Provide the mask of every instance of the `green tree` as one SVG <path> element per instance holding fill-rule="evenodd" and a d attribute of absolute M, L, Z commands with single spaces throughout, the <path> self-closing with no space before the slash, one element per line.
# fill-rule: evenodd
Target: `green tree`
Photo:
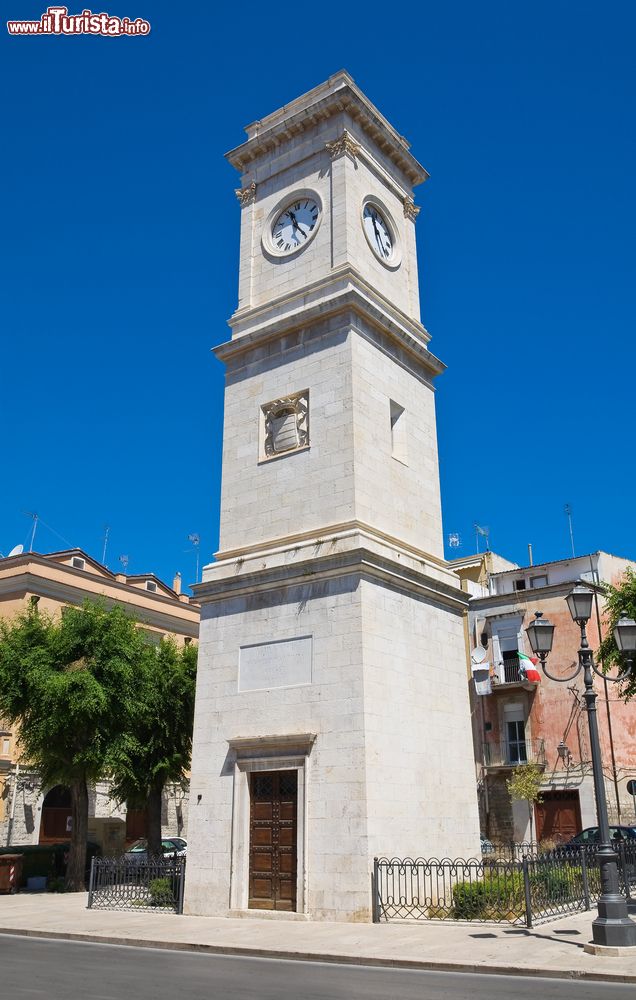
<path fill-rule="evenodd" d="M 534 840 L 534 828 L 533 811 L 534 803 L 541 803 L 543 800 L 540 792 L 543 776 L 543 769 L 537 763 L 521 764 L 515 768 L 510 779 L 506 782 L 509 794 L 513 800 L 527 801 L 530 826 L 530 841 Z"/>
<path fill-rule="evenodd" d="M 604 618 L 607 629 L 607 633 L 600 646 L 598 658 L 603 667 L 608 670 L 613 667 L 624 668 L 624 663 L 618 650 L 614 639 L 613 630 L 622 614 L 626 613 L 628 617 L 636 620 L 636 573 L 628 568 L 618 586 L 605 585 L 605 613 Z M 636 670 L 633 670 L 631 676 L 625 679 L 620 686 L 621 695 L 628 701 L 636 694 Z"/>
<path fill-rule="evenodd" d="M 19 727 L 19 740 L 25 759 L 37 769 L 43 786 L 58 784 L 67 785 L 71 790 L 73 819 L 66 879 L 67 890 L 80 891 L 84 888 L 88 818 L 88 785 L 102 777 L 109 758 L 126 735 L 126 725 L 135 703 L 135 678 L 145 647 L 143 638 L 132 619 L 119 606 L 109 609 L 87 601 L 81 608 L 67 607 L 59 620 L 53 620 L 33 605 L 13 620 L 0 622 L 0 714 Z"/>
<path fill-rule="evenodd" d="M 191 758 L 197 655 L 196 647 L 188 644 L 179 649 L 171 639 L 163 639 L 159 646 L 147 646 L 138 672 L 136 699 L 125 738 L 115 744 L 109 758 L 109 769 L 114 797 L 130 806 L 147 809 L 148 822 L 148 854 L 161 855 L 161 816 L 162 794 L 166 783 L 182 783 L 186 781 Z"/>

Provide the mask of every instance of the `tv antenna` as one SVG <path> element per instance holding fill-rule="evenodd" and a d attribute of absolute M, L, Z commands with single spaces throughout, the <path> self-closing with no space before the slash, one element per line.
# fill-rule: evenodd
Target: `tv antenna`
<path fill-rule="evenodd" d="M 129 562 L 129 556 L 125 554 L 119 556 L 119 561 L 122 566 L 124 573 L 126 573 Z"/>
<path fill-rule="evenodd" d="M 479 540 L 480 536 L 486 538 L 486 551 L 490 551 L 489 536 L 489 529 L 490 528 L 478 525 L 475 521 L 474 526 L 476 541 L 476 550 L 478 554 L 480 550 L 479 547 Z"/>
<path fill-rule="evenodd" d="M 33 526 L 31 534 L 31 538 L 29 547 L 29 551 L 32 552 L 33 548 L 34 542 L 39 516 L 36 512 L 32 512 L 26 511 L 25 514 L 33 519 Z"/>
<path fill-rule="evenodd" d="M 104 527 L 104 539 L 102 557 L 102 564 L 106 567 L 106 553 L 108 541 L 110 530 L 110 526 L 106 525 Z"/>
<path fill-rule="evenodd" d="M 572 517 L 572 508 L 570 503 L 566 503 L 564 507 L 564 511 L 568 519 L 570 539 L 571 543 L 572 553 L 572 557 L 575 558 L 575 550 L 573 534 Z"/>
<path fill-rule="evenodd" d="M 199 571 L 199 555 L 200 537 L 198 533 L 188 533 L 188 539 L 194 547 L 196 552 L 196 568 L 195 583 L 198 583 Z"/>

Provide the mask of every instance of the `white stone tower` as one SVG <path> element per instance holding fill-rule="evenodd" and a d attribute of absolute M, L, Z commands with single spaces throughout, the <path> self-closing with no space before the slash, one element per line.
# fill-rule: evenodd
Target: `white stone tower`
<path fill-rule="evenodd" d="M 227 156 L 240 173 L 241 239 L 238 309 L 231 320 L 232 339 L 215 350 L 226 367 L 220 550 L 197 589 L 202 611 L 191 792 L 186 910 L 214 914 L 265 909 L 340 920 L 370 920 L 370 874 L 374 854 L 458 856 L 476 852 L 479 834 L 468 700 L 463 624 L 466 599 L 443 557 L 433 380 L 445 367 L 426 348 L 430 337 L 420 322 L 413 189 L 427 177 L 406 143 L 346 74 L 340 74 L 247 129 L 248 140 Z"/>

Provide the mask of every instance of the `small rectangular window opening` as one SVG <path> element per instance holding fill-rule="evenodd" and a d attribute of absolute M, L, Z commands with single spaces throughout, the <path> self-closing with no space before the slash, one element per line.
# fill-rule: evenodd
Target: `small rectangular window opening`
<path fill-rule="evenodd" d="M 392 457 L 406 465 L 408 464 L 405 409 L 393 400 L 390 400 L 390 417 Z"/>
<path fill-rule="evenodd" d="M 82 570 L 85 568 L 85 559 L 78 557 L 72 557 L 72 564 L 73 568 L 76 568 Z"/>
<path fill-rule="evenodd" d="M 151 581 L 146 581 L 146 587 L 147 591 L 153 592 L 157 592 L 157 585 L 155 582 Z"/>

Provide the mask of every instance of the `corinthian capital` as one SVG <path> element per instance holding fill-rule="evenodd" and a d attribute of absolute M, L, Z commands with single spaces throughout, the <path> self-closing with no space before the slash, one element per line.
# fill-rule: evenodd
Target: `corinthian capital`
<path fill-rule="evenodd" d="M 345 129 L 340 137 L 333 141 L 326 143 L 326 147 L 330 153 L 332 160 L 343 155 L 349 155 L 354 161 L 361 152 L 361 147 L 353 138 L 349 132 Z"/>
<path fill-rule="evenodd" d="M 410 196 L 406 196 L 403 202 L 404 212 L 404 216 L 414 222 L 416 219 L 420 211 L 420 207 L 415 205 L 414 200 Z"/>
<path fill-rule="evenodd" d="M 256 192 L 256 184 L 254 180 L 247 188 L 235 189 L 235 193 L 239 201 L 241 208 L 250 204 L 255 200 Z"/>

